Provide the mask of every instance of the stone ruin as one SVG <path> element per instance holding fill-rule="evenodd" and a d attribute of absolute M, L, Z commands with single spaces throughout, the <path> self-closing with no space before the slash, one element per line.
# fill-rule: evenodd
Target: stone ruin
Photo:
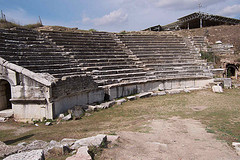
<path fill-rule="evenodd" d="M 0 110 L 9 110 L 13 112 L 15 119 L 22 121 L 45 118 L 52 119 L 71 108 L 77 106 L 98 103 L 143 92 L 165 90 L 195 88 L 203 88 L 211 82 L 213 83 L 212 74 L 205 62 L 199 60 L 199 55 L 192 53 L 190 48 L 181 36 L 170 33 L 160 35 L 126 34 L 119 34 L 103 32 L 85 32 L 81 33 L 58 31 L 51 31 L 43 30 L 39 31 L 16 28 L 10 29 L 0 29 L 0 100 Z"/>

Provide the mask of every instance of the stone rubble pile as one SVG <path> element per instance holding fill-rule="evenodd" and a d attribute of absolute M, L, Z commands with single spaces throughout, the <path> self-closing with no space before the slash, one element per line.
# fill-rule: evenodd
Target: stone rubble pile
<path fill-rule="evenodd" d="M 89 152 L 89 147 L 107 147 L 107 144 L 115 141 L 120 138 L 118 136 L 99 134 L 99 135 L 91 137 L 80 139 L 73 139 L 65 138 L 63 139 L 59 142 L 53 140 L 49 142 L 50 143 L 44 141 L 38 140 L 36 140 L 28 144 L 24 142 L 14 146 L 12 145 L 6 145 L 5 143 L 1 142 L 0 143 L 0 158 L 4 158 L 4 160 L 20 160 L 18 159 L 25 160 L 44 160 L 46 155 L 52 154 L 65 155 L 72 153 L 72 156 L 67 158 L 67 160 L 90 160 L 92 159 L 94 155 L 90 155 Z"/>

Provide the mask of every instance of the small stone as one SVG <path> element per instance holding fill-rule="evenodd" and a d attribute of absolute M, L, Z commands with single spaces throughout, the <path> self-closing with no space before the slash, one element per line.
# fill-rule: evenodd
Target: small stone
<path fill-rule="evenodd" d="M 34 125 L 38 127 L 40 125 L 36 124 Z"/>
<path fill-rule="evenodd" d="M 68 115 L 62 118 L 62 120 L 67 121 L 71 119 L 72 117 L 71 113 L 70 115 L 69 113 Z"/>
<path fill-rule="evenodd" d="M 60 114 L 59 117 L 60 119 L 64 118 L 64 114 Z"/>
<path fill-rule="evenodd" d="M 46 122 L 45 125 L 48 126 L 53 124 L 50 122 Z"/>
<path fill-rule="evenodd" d="M 222 93 L 223 91 L 222 87 L 219 85 L 216 85 L 212 86 L 212 91 L 215 93 Z"/>
<path fill-rule="evenodd" d="M 0 122 L 6 122 L 6 118 L 2 117 L 0 117 Z"/>
<path fill-rule="evenodd" d="M 136 96 L 129 96 L 125 98 L 129 99 L 127 100 L 133 101 L 131 100 L 136 100 Z"/>
<path fill-rule="evenodd" d="M 187 89 L 184 89 L 185 94 L 186 93 L 190 93 L 191 91 Z"/>
<path fill-rule="evenodd" d="M 144 92 L 146 93 L 141 93 L 136 95 L 137 98 L 143 98 L 150 97 L 152 94 L 152 92 Z"/>
<path fill-rule="evenodd" d="M 75 106 L 73 112 L 72 110 L 72 114 L 74 118 L 75 119 L 79 119 L 83 117 L 85 113 L 85 112 L 81 106 Z"/>
<path fill-rule="evenodd" d="M 77 140 L 78 139 L 63 138 L 65 139 L 62 139 L 60 143 L 65 146 L 70 146 L 74 144 Z"/>
<path fill-rule="evenodd" d="M 165 91 L 161 91 L 156 93 L 158 94 L 156 95 L 161 96 L 166 95 L 166 92 Z"/>
<path fill-rule="evenodd" d="M 97 109 L 96 106 L 90 105 L 89 105 L 87 110 L 90 111 L 95 111 Z"/>
<path fill-rule="evenodd" d="M 180 90 L 167 90 L 166 93 L 171 94 L 179 94 L 180 92 Z"/>
<path fill-rule="evenodd" d="M 116 100 L 117 105 L 123 105 L 121 104 L 127 101 L 127 100 L 123 98 L 122 99 Z"/>

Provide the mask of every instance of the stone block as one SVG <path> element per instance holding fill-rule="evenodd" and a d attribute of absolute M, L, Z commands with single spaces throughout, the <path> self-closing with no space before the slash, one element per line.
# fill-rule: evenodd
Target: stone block
<path fill-rule="evenodd" d="M 135 96 L 130 96 L 126 97 L 129 101 L 136 100 L 137 97 Z"/>
<path fill-rule="evenodd" d="M 66 146 L 70 146 L 74 144 L 77 140 L 78 139 L 73 139 L 65 138 L 63 139 L 62 139 L 60 143 L 62 144 L 60 145 Z"/>
<path fill-rule="evenodd" d="M 12 109 L 8 109 L 0 111 L 0 117 L 8 118 L 13 117 L 14 112 L 13 111 Z"/>
<path fill-rule="evenodd" d="M 166 93 L 171 94 L 176 94 L 180 93 L 181 90 L 166 90 Z"/>
<path fill-rule="evenodd" d="M 91 137 L 81 139 L 76 141 L 70 148 L 73 149 L 77 149 L 83 146 L 94 146 L 98 147 L 102 144 L 105 143 L 106 145 L 107 140 L 107 136 L 102 134 L 99 134 L 99 135 Z"/>
<path fill-rule="evenodd" d="M 69 113 L 68 115 L 62 118 L 62 120 L 67 121 L 71 119 L 72 117 L 71 113 L 70 115 Z"/>
<path fill-rule="evenodd" d="M 223 91 L 222 87 L 218 85 L 214 85 L 213 87 L 212 85 L 212 91 L 215 93 L 222 93 Z"/>
<path fill-rule="evenodd" d="M 156 95 L 161 96 L 166 95 L 166 92 L 165 91 L 161 91 L 156 93 L 158 94 Z"/>
<path fill-rule="evenodd" d="M 11 155 L 3 159 L 6 160 L 43 160 L 45 159 L 43 150 L 41 149 L 39 150 L 34 150 L 27 152 L 23 152 Z"/>
<path fill-rule="evenodd" d="M 123 99 L 116 100 L 117 105 L 122 105 L 123 103 L 127 101 L 126 99 L 122 98 Z"/>
<path fill-rule="evenodd" d="M 80 147 L 75 155 L 74 155 L 70 157 L 66 158 L 66 160 L 92 160 L 91 156 L 88 154 L 88 147 L 86 146 L 82 146 L 84 147 Z"/>
<path fill-rule="evenodd" d="M 137 98 L 143 98 L 150 97 L 152 94 L 152 92 L 144 92 L 146 93 L 141 93 L 136 95 Z"/>

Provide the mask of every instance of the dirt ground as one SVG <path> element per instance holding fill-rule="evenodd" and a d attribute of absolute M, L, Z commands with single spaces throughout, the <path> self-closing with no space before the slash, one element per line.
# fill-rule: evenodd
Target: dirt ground
<path fill-rule="evenodd" d="M 143 126 L 142 130 L 135 132 L 129 132 L 125 131 L 116 133 L 120 136 L 120 140 L 110 148 L 104 150 L 100 158 L 100 159 L 129 160 L 164 160 L 168 159 L 173 160 L 216 160 L 234 160 L 240 159 L 240 156 L 237 156 L 236 152 L 231 148 L 224 142 L 216 139 L 212 133 L 207 133 L 204 126 L 200 122 L 196 120 L 190 119 L 181 119 L 177 117 L 174 117 L 167 120 L 151 120 L 148 124 Z"/>

